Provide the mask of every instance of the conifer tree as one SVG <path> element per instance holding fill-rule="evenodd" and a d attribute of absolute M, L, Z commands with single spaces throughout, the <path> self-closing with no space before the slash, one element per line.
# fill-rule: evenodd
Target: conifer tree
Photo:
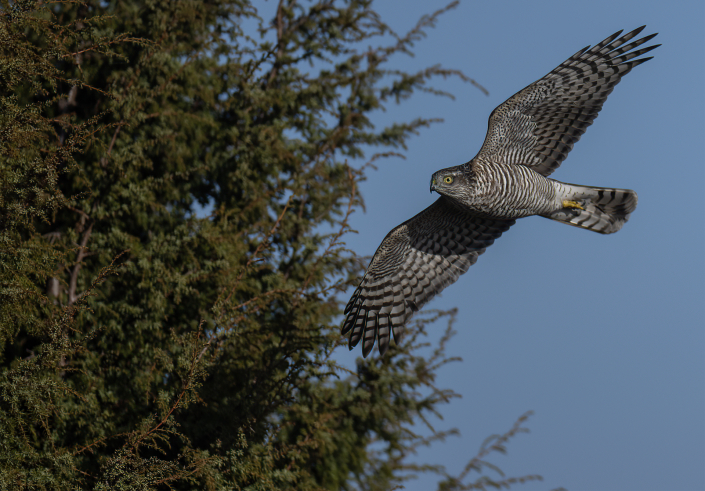
<path fill-rule="evenodd" d="M 408 137 L 432 121 L 426 118 L 375 129 L 370 120 L 372 112 L 402 102 L 440 76 L 466 76 L 437 66 L 409 74 L 387 69 L 390 58 L 410 51 L 443 11 L 425 17 L 404 36 L 391 31 L 366 0 L 298 2 L 280 0 L 273 19 L 262 19 L 253 3 L 245 0 L 161 1 L 1 1 L 0 19 L 0 339 L 3 344 L 0 378 L 0 489 L 132 490 L 183 489 L 391 489 L 421 472 L 438 472 L 442 489 L 480 489 L 538 478 L 468 479 L 468 473 L 485 471 L 484 455 L 503 450 L 507 439 L 523 430 L 523 418 L 506 435 L 495 439 L 455 478 L 441 468 L 413 463 L 413 450 L 453 433 L 432 430 L 430 439 L 415 434 L 412 428 L 456 395 L 433 385 L 436 369 L 452 360 L 444 355 L 453 313 L 432 314 L 413 323 L 406 341 L 380 359 L 359 360 L 355 373 L 338 366 L 332 354 L 345 346 L 339 334 L 340 294 L 359 277 L 362 262 L 343 246 L 350 213 L 363 204 L 357 185 L 372 161 L 402 150 Z M 429 358 L 418 355 L 426 323 L 448 322 L 446 335 Z"/>

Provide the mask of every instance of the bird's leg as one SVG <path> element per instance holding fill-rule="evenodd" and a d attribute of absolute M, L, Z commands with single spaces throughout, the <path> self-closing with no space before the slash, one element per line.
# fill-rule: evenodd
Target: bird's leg
<path fill-rule="evenodd" d="M 569 200 L 563 200 L 562 203 L 563 208 L 574 209 L 584 210 L 584 209 L 577 201 Z"/>

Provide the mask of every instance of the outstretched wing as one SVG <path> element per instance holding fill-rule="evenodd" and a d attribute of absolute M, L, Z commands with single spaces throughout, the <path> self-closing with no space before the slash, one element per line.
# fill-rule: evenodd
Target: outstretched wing
<path fill-rule="evenodd" d="M 446 197 L 441 197 L 432 205 L 411 219 L 395 228 L 387 235 L 377 250 L 360 284 L 353 294 L 345 309 L 346 318 L 341 329 L 343 334 L 350 332 L 349 346 L 351 350 L 363 339 L 363 356 L 367 356 L 378 339 L 380 355 L 387 351 L 392 331 L 395 339 L 399 341 L 402 328 L 414 312 L 446 287 L 456 281 L 499 236 L 513 224 L 515 220 L 499 220 L 479 217 L 458 209 Z"/>
<path fill-rule="evenodd" d="M 558 168 L 573 147 L 597 116 L 604 102 L 615 86 L 631 69 L 652 57 L 633 59 L 655 49 L 658 45 L 630 51 L 657 36 L 653 34 L 627 44 L 643 30 L 643 26 L 621 37 L 619 31 L 595 46 L 582 49 L 544 77 L 517 93 L 495 109 L 490 116 L 487 135 L 479 154 L 474 158 L 498 163 L 526 165 L 546 177 Z"/>

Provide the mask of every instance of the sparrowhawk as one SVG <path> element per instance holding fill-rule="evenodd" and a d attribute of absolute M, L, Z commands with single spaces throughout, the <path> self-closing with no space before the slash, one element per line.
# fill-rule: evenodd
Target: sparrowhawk
<path fill-rule="evenodd" d="M 624 35 L 619 31 L 593 47 L 583 48 L 545 76 L 517 93 L 495 109 L 490 116 L 486 138 L 478 154 L 467 163 L 434 172 L 430 188 L 442 196 L 431 206 L 389 232 L 375 253 L 365 274 L 346 307 L 342 333 L 350 333 L 349 346 L 351 350 L 362 340 L 363 355 L 367 357 L 377 340 L 380 354 L 386 353 L 392 334 L 398 343 L 404 325 L 415 312 L 435 295 L 457 280 L 498 237 L 515 223 L 515 219 L 536 215 L 605 234 L 617 232 L 637 206 L 637 194 L 630 190 L 584 186 L 564 183 L 547 178 L 558 167 L 598 114 L 606 98 L 625 74 L 652 57 L 634 59 L 659 46 L 635 49 L 653 38 L 656 33 L 631 42 L 642 30 L 644 26 Z"/>

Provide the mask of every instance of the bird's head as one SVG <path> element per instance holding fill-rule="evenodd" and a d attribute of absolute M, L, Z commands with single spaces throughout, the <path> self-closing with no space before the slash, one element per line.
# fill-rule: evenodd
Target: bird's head
<path fill-rule="evenodd" d="M 442 195 L 461 200 L 468 190 L 468 177 L 462 167 L 458 166 L 441 170 L 434 173 L 431 180 L 430 187 L 431 192 L 435 191 Z"/>

